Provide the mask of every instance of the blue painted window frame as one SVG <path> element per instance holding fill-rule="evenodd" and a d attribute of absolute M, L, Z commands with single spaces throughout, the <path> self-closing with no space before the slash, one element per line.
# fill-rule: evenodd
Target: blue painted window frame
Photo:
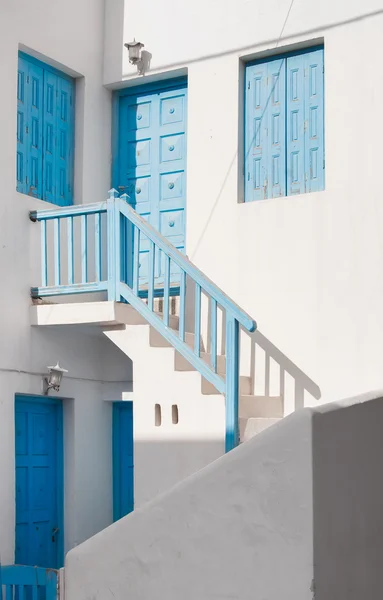
<path fill-rule="evenodd" d="M 32 83 L 29 79 L 29 70 L 27 76 L 28 80 L 23 82 L 26 103 L 23 107 L 25 120 L 22 137 L 26 137 L 23 160 L 23 178 L 19 180 L 19 169 L 20 151 L 17 152 L 17 171 L 16 175 L 17 191 L 59 206 L 68 206 L 73 204 L 74 175 L 75 123 L 75 79 L 63 72 L 19 50 L 18 57 L 18 73 L 22 63 L 26 64 L 31 73 L 35 72 L 37 77 L 41 79 L 41 92 L 42 98 L 40 112 L 40 132 L 39 148 L 32 149 L 32 127 L 28 116 L 31 111 L 32 99 Z M 38 178 L 38 185 L 34 188 L 28 178 L 31 174 L 27 168 L 33 152 L 40 162 Z M 65 117 L 60 116 L 65 124 L 65 138 L 59 141 L 59 107 L 58 102 L 59 91 L 68 98 L 64 109 Z M 49 117 L 47 89 L 52 89 L 52 101 L 52 117 Z M 18 119 L 17 140 L 19 148 L 19 93 L 17 100 L 18 108 Z M 65 169 L 60 169 L 61 162 L 65 160 Z M 49 149 L 49 143 L 53 143 L 54 148 Z M 55 93 L 53 86 L 56 82 L 56 88 Z M 47 133 L 50 126 L 50 137 Z"/>
<path fill-rule="evenodd" d="M 120 467 L 120 408 L 125 407 L 131 410 L 133 421 L 133 401 L 113 401 L 112 418 L 112 462 L 113 484 L 113 521 L 115 522 L 128 514 L 134 510 L 134 441 L 133 432 L 134 425 L 132 422 L 132 441 L 133 463 L 133 481 L 132 486 L 133 500 L 128 513 L 124 513 L 120 504 L 120 484 L 121 482 L 119 477 Z"/>
<path fill-rule="evenodd" d="M 58 568 L 64 567 L 64 546 L 65 542 L 64 519 L 64 436 L 63 413 L 63 402 L 62 398 L 16 393 L 14 400 L 14 419 L 16 412 L 16 401 L 36 403 L 51 405 L 53 404 L 57 406 L 57 426 L 56 437 L 57 469 L 57 478 L 56 482 L 57 488 L 57 518 L 58 526 L 61 535 L 58 538 L 58 550 L 57 554 Z M 14 448 L 15 456 L 16 458 L 16 448 Z M 16 496 L 15 501 L 16 504 Z"/>
<path fill-rule="evenodd" d="M 261 200 L 266 200 L 275 197 L 284 197 L 317 191 L 323 191 L 325 188 L 325 96 L 324 65 L 325 60 L 324 49 L 324 44 L 319 44 L 298 50 L 275 54 L 265 58 L 247 62 L 245 66 L 244 98 L 244 201 L 247 202 Z M 322 52 L 322 57 L 323 77 L 321 94 L 322 94 L 320 106 L 322 118 L 322 127 L 321 156 L 323 156 L 323 171 L 319 183 L 312 189 L 303 182 L 300 188 L 293 191 L 291 191 L 292 186 L 289 175 L 288 156 L 287 157 L 289 125 L 287 107 L 288 109 L 288 101 L 287 92 L 288 88 L 287 75 L 287 60 L 295 57 L 299 57 L 317 52 L 318 51 Z M 268 67 L 271 62 L 285 61 L 284 71 L 286 79 L 284 93 L 284 103 L 282 107 L 284 136 L 283 151 L 284 172 L 283 193 L 269 195 L 269 191 L 272 186 L 268 184 L 267 195 L 264 197 L 250 197 L 251 191 L 254 190 L 253 179 L 254 175 L 252 165 L 250 165 L 251 151 L 253 147 L 253 137 L 250 132 L 250 118 L 254 120 L 254 114 L 249 106 L 249 101 L 250 97 L 249 90 L 250 83 L 249 74 L 251 67 L 258 65 Z M 262 114 L 262 119 L 266 112 L 266 109 Z M 304 119 L 306 119 L 306 108 L 305 113 Z M 271 174 L 268 171 L 268 178 Z M 308 166 L 304 169 L 307 171 Z M 265 76 L 269 76 L 268 72 Z"/>

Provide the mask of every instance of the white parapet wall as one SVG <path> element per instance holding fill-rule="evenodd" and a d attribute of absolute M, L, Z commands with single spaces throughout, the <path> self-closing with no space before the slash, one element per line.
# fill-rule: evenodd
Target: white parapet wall
<path fill-rule="evenodd" d="M 138 600 L 150 600 L 154 598 L 213 600 L 217 598 L 278 600 L 282 598 L 294 600 L 357 600 L 380 597 L 381 567 L 378 558 L 383 553 L 383 533 L 381 525 L 381 509 L 383 502 L 383 487 L 380 476 L 383 439 L 381 431 L 383 416 L 382 393 L 372 394 L 314 409 L 303 409 L 205 468 L 70 552 L 66 561 L 66 600 L 124 600 L 128 597 Z"/>

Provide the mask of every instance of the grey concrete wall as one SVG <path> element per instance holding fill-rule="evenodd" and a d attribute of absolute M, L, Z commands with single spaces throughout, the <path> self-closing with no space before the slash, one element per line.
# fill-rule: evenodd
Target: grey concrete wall
<path fill-rule="evenodd" d="M 66 600 L 151 600 L 158 598 L 169 600 L 314 600 L 367 600 L 380 598 L 380 564 L 383 555 L 381 457 L 383 453 L 383 400 L 372 395 L 314 409 L 303 409 L 212 464 L 70 552 L 66 562 Z"/>
<path fill-rule="evenodd" d="M 312 579 L 312 521 L 311 440 L 311 415 L 307 411 L 290 418 L 218 460 L 156 499 L 70 552 L 66 562 L 66 600 L 127 600 L 153 600 L 159 598 L 168 600 L 243 599 L 307 600 L 313 598 L 310 590 Z"/>
<path fill-rule="evenodd" d="M 383 538 L 383 479 L 382 470 L 383 448 L 383 398 L 366 401 L 372 395 L 360 397 L 338 405 L 327 405 L 313 413 L 314 551 L 314 562 L 315 600 L 366 600 L 382 598 Z"/>

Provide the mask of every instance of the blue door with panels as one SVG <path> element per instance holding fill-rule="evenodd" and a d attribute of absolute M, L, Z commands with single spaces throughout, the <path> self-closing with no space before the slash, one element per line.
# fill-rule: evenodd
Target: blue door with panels
<path fill-rule="evenodd" d="M 15 399 L 15 453 L 16 475 L 16 525 L 15 564 L 38 566 L 57 569 L 63 566 L 63 444 L 62 405 L 60 400 L 18 395 Z"/>
<path fill-rule="evenodd" d="M 185 249 L 186 162 L 187 85 L 185 80 L 152 88 L 143 87 L 139 90 L 120 92 L 118 116 L 118 154 L 115 172 L 115 185 L 121 193 L 126 193 L 136 211 L 183 253 Z M 140 260 L 139 275 L 141 288 L 146 286 L 148 279 L 148 240 L 140 239 Z M 156 256 L 155 273 L 156 286 L 163 282 L 165 262 L 164 256 Z M 179 281 L 176 267 L 172 262 L 171 282 Z"/>
<path fill-rule="evenodd" d="M 325 157 L 324 152 L 324 52 L 323 47 L 317 47 L 296 53 L 291 53 L 264 61 L 259 61 L 246 67 L 245 154 L 245 200 L 250 201 L 324 190 Z"/>
<path fill-rule="evenodd" d="M 130 401 L 113 402 L 113 516 L 114 522 L 133 511 L 134 507 L 134 465 L 133 442 L 133 403 Z"/>

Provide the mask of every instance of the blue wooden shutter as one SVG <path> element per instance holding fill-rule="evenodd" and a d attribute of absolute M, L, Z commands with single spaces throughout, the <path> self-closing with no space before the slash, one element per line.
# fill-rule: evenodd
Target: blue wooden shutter
<path fill-rule="evenodd" d="M 20 57 L 18 65 L 17 88 L 17 147 L 16 168 L 17 190 L 22 193 L 26 193 L 27 160 L 28 144 L 28 135 L 26 132 L 27 110 L 27 101 L 28 96 L 27 91 L 28 63 Z"/>
<path fill-rule="evenodd" d="M 285 121 L 286 117 L 285 110 L 286 84 L 286 63 L 285 59 L 272 60 L 268 64 L 267 91 L 268 113 L 267 134 L 268 156 L 268 174 L 267 189 L 268 193 L 267 197 L 277 197 L 286 195 L 286 179 L 285 175 L 286 167 L 286 138 Z"/>
<path fill-rule="evenodd" d="M 55 169 L 55 203 L 62 206 L 73 204 L 73 172 L 74 150 L 74 82 L 58 75 L 57 80 L 56 130 L 56 146 Z"/>
<path fill-rule="evenodd" d="M 284 195 L 285 189 L 285 59 L 278 59 L 267 62 L 258 63 L 247 68 L 246 73 L 245 157 L 245 200 L 249 201 Z"/>
<path fill-rule="evenodd" d="M 37 64 L 30 62 L 28 66 L 27 89 L 27 101 L 28 105 L 27 114 L 27 124 L 28 142 L 26 192 L 27 194 L 38 198 L 42 198 L 42 174 L 43 152 L 43 69 Z"/>
<path fill-rule="evenodd" d="M 57 76 L 49 71 L 45 71 L 44 76 L 44 138 L 43 171 L 43 199 L 50 202 L 55 203 L 56 183 L 56 167 L 57 143 L 56 120 L 56 107 L 58 91 L 57 90 Z"/>
<path fill-rule="evenodd" d="M 305 138 L 305 166 L 306 192 L 320 191 L 324 189 L 324 80 L 324 53 L 323 48 L 304 55 L 305 61 L 305 121 L 306 125 Z"/>
<path fill-rule="evenodd" d="M 246 68 L 246 102 L 245 125 L 245 201 L 259 200 L 267 197 L 267 184 L 268 172 L 267 168 L 268 158 L 267 129 L 268 113 L 267 90 L 267 63 L 261 63 Z"/>
<path fill-rule="evenodd" d="M 305 193 L 305 114 L 304 93 L 305 89 L 304 80 L 304 75 L 305 55 L 301 54 L 294 56 L 287 57 L 287 97 L 286 101 L 287 113 L 287 121 L 286 125 L 287 139 L 286 144 L 287 166 L 287 195 Z"/>

